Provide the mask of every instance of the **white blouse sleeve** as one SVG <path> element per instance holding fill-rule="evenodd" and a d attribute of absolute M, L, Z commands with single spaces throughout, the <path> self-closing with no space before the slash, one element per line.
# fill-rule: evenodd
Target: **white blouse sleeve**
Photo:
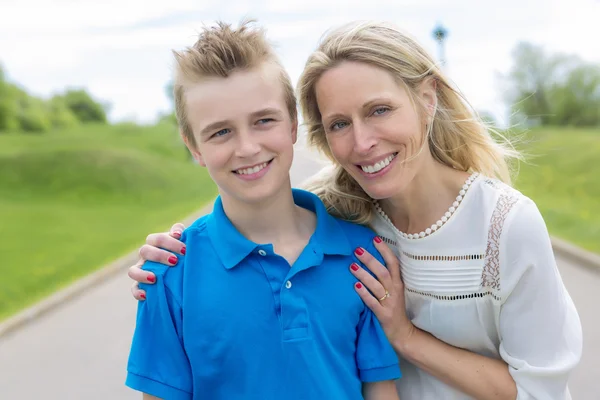
<path fill-rule="evenodd" d="M 503 301 L 499 313 L 500 355 L 507 364 L 518 389 L 517 400 L 534 399 L 548 399 L 557 400 L 570 399 L 567 384 L 570 373 L 579 362 L 582 351 L 582 330 L 579 316 L 559 274 L 545 223 L 535 203 L 527 198 L 521 198 L 508 217 L 501 240 L 500 259 L 501 288 Z"/>

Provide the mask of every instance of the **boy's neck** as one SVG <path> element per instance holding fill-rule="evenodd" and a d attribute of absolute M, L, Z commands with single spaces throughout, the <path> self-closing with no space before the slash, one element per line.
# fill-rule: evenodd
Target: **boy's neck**
<path fill-rule="evenodd" d="M 275 195 L 258 203 L 244 203 L 227 196 L 221 196 L 225 213 L 234 226 L 248 239 L 259 244 L 272 243 L 276 249 L 279 244 L 308 240 L 314 231 L 316 224 L 316 214 L 295 205 L 291 185 L 283 188 Z"/>

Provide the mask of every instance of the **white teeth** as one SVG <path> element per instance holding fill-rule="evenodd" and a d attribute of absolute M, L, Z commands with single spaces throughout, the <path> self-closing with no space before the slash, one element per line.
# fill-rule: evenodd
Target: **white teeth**
<path fill-rule="evenodd" d="M 246 175 L 253 174 L 258 172 L 264 168 L 268 165 L 268 161 L 264 163 L 251 168 L 247 168 L 234 171 L 239 174 Z"/>
<path fill-rule="evenodd" d="M 374 173 L 378 172 L 390 164 L 391 161 L 395 158 L 397 154 L 394 154 L 389 156 L 383 160 L 373 165 L 365 166 L 361 166 L 362 170 L 367 173 Z"/>

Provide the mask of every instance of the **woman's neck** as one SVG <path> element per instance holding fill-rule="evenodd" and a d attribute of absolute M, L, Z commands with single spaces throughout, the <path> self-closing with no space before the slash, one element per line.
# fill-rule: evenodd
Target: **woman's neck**
<path fill-rule="evenodd" d="M 380 206 L 389 217 L 396 228 L 402 232 L 414 234 L 424 231 L 441 218 L 448 210 L 457 196 L 469 173 L 456 170 L 431 159 L 422 165 L 410 183 L 395 196 L 379 201 Z"/>

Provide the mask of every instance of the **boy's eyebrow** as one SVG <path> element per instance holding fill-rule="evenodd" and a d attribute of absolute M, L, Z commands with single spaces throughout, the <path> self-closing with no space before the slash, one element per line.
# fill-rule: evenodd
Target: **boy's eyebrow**
<path fill-rule="evenodd" d="M 280 110 L 276 108 L 264 108 L 266 109 L 259 110 L 252 113 L 251 112 L 251 117 L 255 118 L 261 116 L 267 115 L 270 114 L 275 114 L 280 115 L 282 114 L 281 110 Z"/>
<path fill-rule="evenodd" d="M 204 135 L 210 133 L 220 127 L 229 123 L 231 122 L 228 120 L 223 120 L 221 121 L 217 121 L 210 124 L 203 128 L 201 132 L 200 131 L 200 135 Z"/>
<path fill-rule="evenodd" d="M 224 125 L 231 124 L 231 120 L 223 120 L 221 121 L 217 121 L 210 124 L 203 128 L 199 135 L 205 135 L 212 132 L 217 129 Z M 267 115 L 272 115 L 274 114 L 279 115 L 283 115 L 282 111 L 276 108 L 266 108 L 251 113 L 250 116 L 252 118 L 256 118 Z"/>

